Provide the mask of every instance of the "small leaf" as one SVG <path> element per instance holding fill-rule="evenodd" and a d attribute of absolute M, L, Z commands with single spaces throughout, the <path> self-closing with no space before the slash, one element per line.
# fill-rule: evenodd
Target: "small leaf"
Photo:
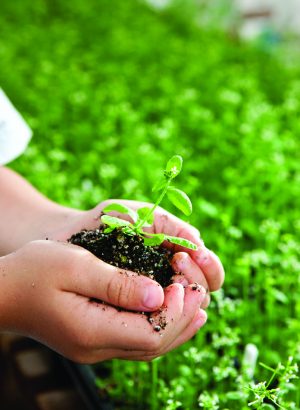
<path fill-rule="evenodd" d="M 178 237 L 168 236 L 170 235 L 165 235 L 165 239 L 170 242 L 176 244 L 193 250 L 197 250 L 197 245 L 190 241 L 186 239 Z"/>
<path fill-rule="evenodd" d="M 164 177 L 165 178 L 158 179 L 158 180 L 154 185 L 152 189 L 152 192 L 157 192 L 161 190 L 165 187 L 166 183 L 166 178 Z"/>
<path fill-rule="evenodd" d="M 174 205 L 186 215 L 190 215 L 192 212 L 192 204 L 188 196 L 182 191 L 178 189 L 173 187 L 169 187 L 167 193 L 167 195 L 169 199 L 173 204 Z"/>
<path fill-rule="evenodd" d="M 108 215 L 104 215 L 101 217 L 101 221 L 105 224 L 113 228 L 126 226 L 131 225 L 130 222 L 125 220 L 114 217 Z"/>
<path fill-rule="evenodd" d="M 117 203 L 113 203 L 111 204 L 110 204 L 103 209 L 102 212 L 107 213 L 113 211 L 115 211 L 123 214 L 127 214 L 131 217 L 134 222 L 136 222 L 137 218 L 137 213 L 130 208 L 122 204 Z"/>
<path fill-rule="evenodd" d="M 276 300 L 284 304 L 287 304 L 288 302 L 289 301 L 287 296 L 281 291 L 275 288 L 271 288 L 270 291 L 272 292 L 270 292 Z"/>
<path fill-rule="evenodd" d="M 154 234 L 150 237 L 144 237 L 144 244 L 148 246 L 157 246 L 161 244 L 165 239 L 165 235 L 163 234 Z"/>
<path fill-rule="evenodd" d="M 116 228 L 112 226 L 108 226 L 108 227 L 104 229 L 103 233 L 107 234 L 111 232 Z"/>
<path fill-rule="evenodd" d="M 141 222 L 142 219 L 143 221 L 146 216 L 147 216 L 147 219 L 145 221 L 142 226 L 145 227 L 149 226 L 148 227 L 152 225 L 154 221 L 154 216 L 151 212 L 148 216 L 146 215 L 148 214 L 151 208 L 146 207 L 142 207 L 137 210 L 138 218 Z"/>
<path fill-rule="evenodd" d="M 165 171 L 169 177 L 175 178 L 180 172 L 182 168 L 182 166 L 183 160 L 181 156 L 177 155 L 176 155 L 172 157 L 167 163 Z"/>

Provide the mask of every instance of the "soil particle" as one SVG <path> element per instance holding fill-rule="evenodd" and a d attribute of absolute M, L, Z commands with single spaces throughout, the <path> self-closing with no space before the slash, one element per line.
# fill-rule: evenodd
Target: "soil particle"
<path fill-rule="evenodd" d="M 148 322 L 151 324 L 154 331 L 159 332 L 165 329 L 168 323 L 168 322 L 166 319 L 165 313 L 167 309 L 165 306 L 163 306 L 155 312 L 153 313 L 146 313 L 146 316 L 148 316 Z"/>
<path fill-rule="evenodd" d="M 170 263 L 173 253 L 162 247 L 145 246 L 142 237 L 125 235 L 122 231 L 117 229 L 109 233 L 103 233 L 104 227 L 102 226 L 95 230 L 84 230 L 73 235 L 68 241 L 73 244 L 81 246 L 89 251 L 102 260 L 121 269 L 126 269 L 149 277 L 157 281 L 163 288 L 171 284 L 171 277 L 175 274 Z"/>
<path fill-rule="evenodd" d="M 200 284 L 199 286 L 199 284 L 195 282 L 192 286 L 192 288 L 191 286 L 192 290 L 196 291 L 201 292 L 201 288 L 202 288 Z"/>

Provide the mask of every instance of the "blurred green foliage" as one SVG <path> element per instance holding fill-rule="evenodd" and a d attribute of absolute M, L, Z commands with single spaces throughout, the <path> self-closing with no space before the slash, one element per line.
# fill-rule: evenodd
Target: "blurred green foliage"
<path fill-rule="evenodd" d="M 300 351 L 299 342 L 300 196 L 300 64 L 287 65 L 279 55 L 255 48 L 225 34 L 197 27 L 181 1 L 178 6 L 159 11 L 149 8 L 141 1 L 103 0 L 75 1 L 43 0 L 0 0 L 0 84 L 31 126 L 35 135 L 25 155 L 11 164 L 40 190 L 58 202 L 76 207 L 88 208 L 107 198 L 126 198 L 151 201 L 151 189 L 167 159 L 175 153 L 184 156 L 184 189 L 193 200 L 194 210 L 190 222 L 199 228 L 207 245 L 219 254 L 226 268 L 227 278 L 223 291 L 216 294 L 210 307 L 208 324 L 192 342 L 158 361 L 158 379 L 151 386 L 151 369 L 148 364 L 112 362 L 110 381 L 102 386 L 119 399 L 126 397 L 129 404 L 144 399 L 140 408 L 193 409 L 198 407 L 237 410 L 246 409 L 250 393 L 243 389 L 244 378 L 241 367 L 244 346 L 250 342 L 257 344 L 261 360 L 274 367 L 291 353 L 299 361 Z M 291 408 L 300 408 L 297 390 L 291 389 L 285 398 Z M 258 367 L 255 377 L 260 380 L 268 377 L 266 372 Z M 157 403 L 149 402 L 157 393 Z"/>

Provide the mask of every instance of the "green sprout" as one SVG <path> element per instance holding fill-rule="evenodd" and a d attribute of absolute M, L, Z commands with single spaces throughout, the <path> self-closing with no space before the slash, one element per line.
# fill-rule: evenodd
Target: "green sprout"
<path fill-rule="evenodd" d="M 279 363 L 275 369 L 270 367 L 263 363 L 258 363 L 263 367 L 268 370 L 272 372 L 272 374 L 268 382 L 264 381 L 257 384 L 251 384 L 245 388 L 254 394 L 255 400 L 248 404 L 249 407 L 253 406 L 257 409 L 270 408 L 270 405 L 264 403 L 265 399 L 269 400 L 280 409 L 285 410 L 292 407 L 286 407 L 282 402 L 282 396 L 293 388 L 291 385 L 291 380 L 299 378 L 297 377 L 298 370 L 298 365 L 295 363 L 293 363 L 293 357 L 289 356 L 288 360 L 286 365 Z M 273 381 L 277 376 L 279 380 L 278 387 L 271 389 L 270 386 Z"/>
<path fill-rule="evenodd" d="M 155 210 L 161 202 L 166 194 L 170 201 L 187 216 L 192 213 L 192 204 L 187 194 L 171 185 L 173 179 L 180 174 L 182 167 L 183 160 L 181 156 L 175 154 L 167 163 L 163 176 L 154 186 L 152 192 L 160 192 L 158 199 L 152 207 L 142 207 L 135 211 L 124 205 L 117 203 L 113 203 L 107 206 L 103 210 L 104 213 L 115 211 L 120 213 L 129 215 L 133 222 L 107 215 L 101 215 L 101 221 L 108 227 L 104 229 L 104 233 L 108 233 L 116 229 L 120 229 L 125 235 L 137 235 L 143 238 L 145 246 L 157 246 L 166 241 L 194 250 L 197 250 L 197 245 L 186 239 L 172 236 L 161 233 L 153 233 L 145 232 L 143 228 L 151 227 L 154 221 L 154 214 Z"/>

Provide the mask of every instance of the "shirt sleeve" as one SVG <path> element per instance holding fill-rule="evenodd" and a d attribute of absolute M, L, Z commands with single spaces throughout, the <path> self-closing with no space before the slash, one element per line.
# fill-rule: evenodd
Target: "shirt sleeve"
<path fill-rule="evenodd" d="M 24 152 L 32 135 L 32 131 L 26 123 L 20 114 L 14 107 L 0 87 L 0 165 L 6 164 L 16 158 Z"/>

